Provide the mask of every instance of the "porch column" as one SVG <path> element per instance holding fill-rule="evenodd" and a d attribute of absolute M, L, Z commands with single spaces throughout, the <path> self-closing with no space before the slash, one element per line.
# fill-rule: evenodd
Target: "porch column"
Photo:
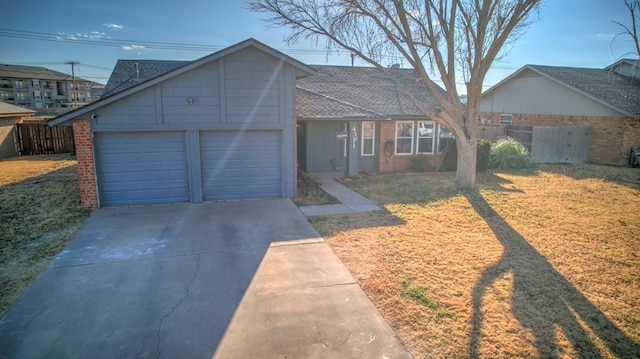
<path fill-rule="evenodd" d="M 347 169 L 346 173 L 347 177 L 352 177 L 360 175 L 358 169 L 359 167 L 358 163 L 359 153 L 359 122 L 349 122 L 348 125 L 349 131 L 347 147 Z"/>

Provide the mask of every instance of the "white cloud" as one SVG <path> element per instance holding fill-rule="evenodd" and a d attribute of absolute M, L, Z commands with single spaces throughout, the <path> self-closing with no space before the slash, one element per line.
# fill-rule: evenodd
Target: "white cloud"
<path fill-rule="evenodd" d="M 58 32 L 55 39 L 59 41 L 67 40 L 71 40 L 73 41 L 82 39 L 91 40 L 97 40 L 109 37 L 103 32 L 93 31 L 87 34 L 78 33 L 74 34 L 69 34 L 62 32 Z"/>
<path fill-rule="evenodd" d="M 133 45 L 123 45 L 122 48 L 123 49 L 128 51 L 133 50 L 144 50 L 146 49 L 145 46 L 139 45 L 135 45 L 131 44 Z"/>
<path fill-rule="evenodd" d="M 616 35 L 617 34 L 607 33 L 598 33 L 595 35 L 596 39 L 603 40 L 609 40 L 613 39 Z"/>
<path fill-rule="evenodd" d="M 125 27 L 126 26 L 113 23 L 107 23 L 102 25 L 110 29 L 115 30 L 121 30 L 125 28 Z"/>

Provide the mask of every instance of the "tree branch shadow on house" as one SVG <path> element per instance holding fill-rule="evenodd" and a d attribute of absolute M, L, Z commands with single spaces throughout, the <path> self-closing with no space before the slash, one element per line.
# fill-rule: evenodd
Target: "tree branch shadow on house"
<path fill-rule="evenodd" d="M 604 356 L 588 333 L 592 333 L 617 357 L 640 357 L 640 345 L 632 340 L 565 278 L 538 252 L 490 206 L 478 191 L 469 191 L 464 194 L 479 215 L 485 220 L 504 248 L 503 254 L 499 261 L 484 271 L 473 290 L 472 305 L 472 326 L 469 343 L 469 357 L 478 358 L 482 337 L 482 328 L 485 318 L 483 312 L 483 297 L 495 281 L 508 272 L 513 275 L 512 314 L 520 323 L 535 336 L 536 349 L 540 358 L 554 358 L 559 356 L 556 344 L 556 328 L 560 328 L 571 343 L 579 357 L 599 358 Z"/>

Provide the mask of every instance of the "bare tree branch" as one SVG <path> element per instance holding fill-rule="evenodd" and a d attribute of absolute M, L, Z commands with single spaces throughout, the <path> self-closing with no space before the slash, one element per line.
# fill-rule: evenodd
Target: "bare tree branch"
<path fill-rule="evenodd" d="M 327 50 L 346 49 L 366 62 L 384 71 L 426 116 L 450 129 L 458 140 L 458 170 L 455 183 L 459 187 L 473 187 L 475 183 L 475 147 L 477 143 L 478 129 L 477 116 L 483 82 L 491 64 L 503 55 L 505 47 L 515 40 L 529 24 L 535 13 L 541 6 L 541 0 L 248 0 L 249 9 L 267 14 L 266 20 L 274 26 L 291 28 L 291 32 L 285 39 L 290 45 L 302 38 L 325 39 Z M 404 58 L 416 72 L 420 83 L 431 93 L 442 109 L 435 111 L 419 101 L 410 90 L 385 66 L 384 61 L 389 58 Z M 457 83 L 462 79 L 466 82 L 467 102 L 466 106 L 460 102 Z M 434 79 L 440 80 L 446 92 L 446 96 L 435 83 Z"/>
<path fill-rule="evenodd" d="M 622 33 L 616 35 L 612 41 L 614 41 L 617 37 L 622 36 L 626 36 L 630 37 L 633 43 L 637 55 L 640 59 L 640 41 L 638 33 L 638 21 L 640 21 L 640 0 L 625 0 L 625 5 L 629 12 L 631 19 L 631 25 L 630 27 L 616 21 L 612 21 L 624 29 Z"/>

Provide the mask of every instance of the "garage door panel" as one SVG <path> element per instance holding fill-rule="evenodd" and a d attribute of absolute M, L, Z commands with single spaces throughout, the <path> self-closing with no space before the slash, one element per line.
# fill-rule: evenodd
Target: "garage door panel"
<path fill-rule="evenodd" d="M 203 196 L 205 200 L 248 198 L 258 198 L 279 197 L 281 193 L 281 131 L 212 131 L 201 133 L 201 147 L 203 186 Z"/>
<path fill-rule="evenodd" d="M 189 193 L 185 135 L 181 132 L 142 132 L 140 133 L 120 133 L 98 134 L 99 164 L 99 174 L 101 181 L 101 199 L 104 206 L 160 203 L 183 202 L 188 201 Z"/>

